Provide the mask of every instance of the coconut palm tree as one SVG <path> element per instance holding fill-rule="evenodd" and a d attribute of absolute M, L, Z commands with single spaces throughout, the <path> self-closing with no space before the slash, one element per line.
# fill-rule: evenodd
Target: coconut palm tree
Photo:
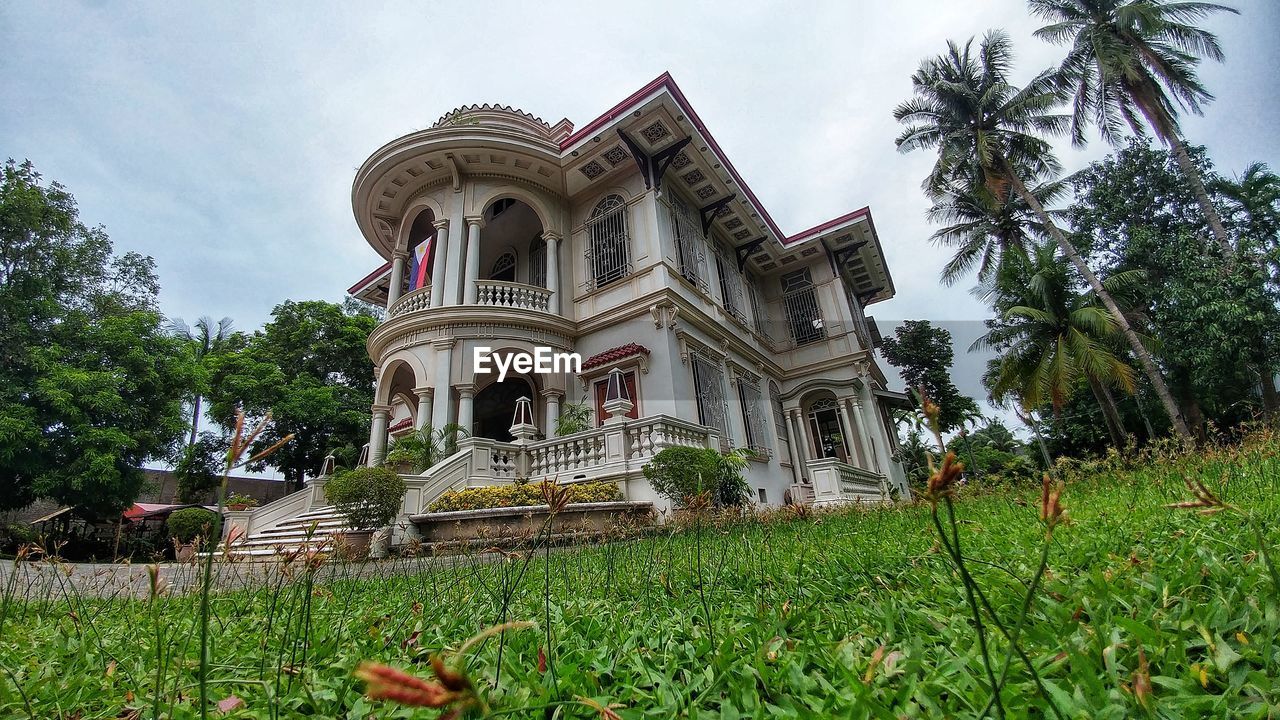
<path fill-rule="evenodd" d="M 1089 386 L 1101 408 L 1112 439 L 1117 447 L 1123 447 L 1128 439 L 1114 402 L 1106 388 L 1109 384 L 1134 392 L 1134 371 L 1111 348 L 1118 327 L 1114 317 L 1098 304 L 1093 292 L 1080 292 L 1067 267 L 1057 258 L 1057 249 L 1052 242 L 1035 247 L 1027 259 L 1016 264 L 1000 280 L 996 305 L 1002 316 L 985 335 L 976 340 L 971 349 L 997 349 L 1002 355 L 990 388 L 993 397 L 1013 393 L 1034 408 L 1050 403 L 1056 414 L 1083 379 Z M 1114 273 L 1102 284 L 1110 293 L 1121 293 L 1142 281 L 1143 272 L 1134 270 Z"/>
<path fill-rule="evenodd" d="M 1254 162 L 1247 166 L 1243 174 L 1232 180 L 1223 178 L 1212 184 L 1212 190 L 1226 199 L 1235 223 L 1241 228 L 1240 235 L 1243 241 L 1247 240 L 1249 251 L 1261 253 L 1268 263 L 1272 282 L 1280 284 L 1280 177 L 1264 163 Z"/>
<path fill-rule="evenodd" d="M 977 178 L 999 198 L 1011 190 L 1029 207 L 1069 261 L 1077 268 L 1116 322 L 1151 381 L 1180 438 L 1189 442 L 1192 437 L 1153 359 L 1104 286 L 1025 184 L 1024 177 L 1053 177 L 1060 167 L 1043 135 L 1064 134 L 1070 127 L 1070 117 L 1054 113 L 1060 104 L 1057 75 L 1050 71 L 1042 72 L 1021 89 L 1012 85 L 1008 78 L 1012 57 L 1010 38 L 1001 30 L 987 33 L 975 54 L 972 39 L 962 47 L 950 40 L 947 53 L 924 61 L 912 78 L 915 96 L 896 107 L 893 115 L 908 128 L 895 140 L 900 151 L 936 148 L 939 156 L 925 182 L 925 188 L 938 188 L 967 174 Z"/>
<path fill-rule="evenodd" d="M 198 364 L 203 365 L 206 359 L 227 349 L 233 333 L 233 322 L 231 318 L 225 317 L 215 322 L 207 316 L 198 319 L 193 327 L 188 325 L 180 318 L 173 318 L 168 325 L 170 333 L 188 342 L 192 348 Z M 202 395 L 199 391 L 194 394 L 190 435 L 188 447 L 196 444 L 201 415 Z"/>
<path fill-rule="evenodd" d="M 1046 236 L 1045 230 L 1035 213 L 1017 195 L 1005 193 L 1001 198 L 976 178 L 963 178 L 956 181 L 948 181 L 942 187 L 933 189 L 933 204 L 926 216 L 930 223 L 946 223 L 929 238 L 936 244 L 955 248 L 954 255 L 943 268 L 940 280 L 950 286 L 976 267 L 978 282 L 984 282 L 995 276 L 1011 252 L 1025 257 L 1027 248 L 1037 238 Z M 1066 193 L 1068 187 L 1065 182 L 1056 180 L 1043 182 L 1030 188 L 1042 205 L 1051 205 Z"/>
<path fill-rule="evenodd" d="M 1116 145 L 1122 126 L 1127 124 L 1137 135 L 1144 135 L 1142 119 L 1171 150 L 1184 176 L 1196 196 L 1213 235 L 1227 258 L 1234 252 L 1220 216 L 1180 135 L 1179 109 L 1202 115 L 1203 106 L 1214 99 L 1195 74 L 1202 56 L 1220 62 L 1224 56 L 1215 35 L 1192 24 L 1216 12 L 1237 12 L 1218 3 L 1162 0 L 1029 0 L 1031 13 L 1051 23 L 1036 31 L 1036 36 L 1055 44 L 1070 44 L 1070 49 L 1060 68 L 1063 83 L 1073 94 L 1072 138 L 1077 145 L 1084 143 L 1085 127 L 1095 124 L 1104 139 Z"/>

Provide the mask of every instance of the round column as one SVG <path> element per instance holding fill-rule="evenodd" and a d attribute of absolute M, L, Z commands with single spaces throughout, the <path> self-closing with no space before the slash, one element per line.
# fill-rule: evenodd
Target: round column
<path fill-rule="evenodd" d="M 458 423 L 466 433 L 471 434 L 473 430 L 473 403 L 475 392 L 475 385 L 461 385 L 457 387 L 459 396 Z"/>
<path fill-rule="evenodd" d="M 387 431 L 390 414 L 392 407 L 385 405 L 375 404 L 371 406 L 372 418 L 369 448 L 368 465 L 372 467 L 379 465 L 385 453 L 387 445 Z"/>
<path fill-rule="evenodd" d="M 469 216 L 465 218 L 467 225 L 467 234 L 464 291 L 464 303 L 473 305 L 477 303 L 478 297 L 478 290 L 477 286 L 480 261 L 480 232 L 484 225 L 483 216 Z"/>
<path fill-rule="evenodd" d="M 439 307 L 444 304 L 446 284 L 445 280 L 449 257 L 449 220 L 438 220 L 433 223 L 436 233 L 432 251 L 435 258 L 432 267 L 430 302 L 430 307 Z"/>
<path fill-rule="evenodd" d="M 559 253 L 560 236 L 555 233 L 543 232 L 543 238 L 546 244 L 546 276 L 547 288 L 550 293 L 549 304 L 549 310 L 554 314 L 561 314 Z"/>
<path fill-rule="evenodd" d="M 432 426 L 437 430 L 447 425 L 449 421 L 451 396 L 450 392 L 451 370 L 453 340 L 436 341 L 432 346 L 436 349 L 434 394 L 441 396 L 433 398 Z"/>
<path fill-rule="evenodd" d="M 546 438 L 552 438 L 557 436 L 556 429 L 557 421 L 560 415 L 560 406 L 563 393 L 558 390 L 544 390 L 542 394 L 545 401 L 545 415 L 544 434 Z"/>
<path fill-rule="evenodd" d="M 433 388 L 427 387 L 413 388 L 418 400 L 418 410 L 415 419 L 415 429 L 420 430 L 432 421 L 433 409 L 433 396 L 434 392 Z"/>
<path fill-rule="evenodd" d="M 404 278 L 405 262 L 408 256 L 407 252 L 397 249 L 394 254 L 386 308 L 389 310 L 401 296 L 404 282 Z"/>

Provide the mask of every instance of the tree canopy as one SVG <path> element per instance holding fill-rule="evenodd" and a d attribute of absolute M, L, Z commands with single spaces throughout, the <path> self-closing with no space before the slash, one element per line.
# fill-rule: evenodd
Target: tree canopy
<path fill-rule="evenodd" d="M 894 336 L 885 338 L 881 350 L 887 360 L 897 367 L 908 389 L 921 391 L 942 409 L 940 420 L 943 432 L 958 429 L 969 417 L 978 413 L 978 407 L 975 401 L 961 393 L 951 379 L 950 371 L 954 357 L 951 334 L 946 329 L 933 326 L 928 320 L 905 321 L 895 332 Z"/>
<path fill-rule="evenodd" d="M 194 380 L 194 363 L 185 345 L 166 334 L 156 305 L 159 286 L 152 259 L 135 253 L 115 254 L 106 230 L 81 223 L 74 197 L 57 182 L 45 183 L 31 163 L 6 162 L 0 194 L 0 486 L 0 508 L 21 508 L 40 496 L 102 514 L 118 511 L 134 499 L 143 486 L 142 463 L 170 455 L 186 425 L 181 401 Z"/>
<path fill-rule="evenodd" d="M 305 476 L 318 474 L 328 451 L 348 445 L 360 447 L 367 441 L 373 395 L 373 371 L 364 342 L 378 321 L 372 315 L 324 301 L 285 302 L 277 306 L 263 329 L 243 338 L 243 346 L 212 358 L 208 396 L 211 416 L 225 427 L 231 425 L 237 406 L 254 422 L 271 415 L 271 422 L 256 442 L 254 451 L 268 447 L 292 432 L 296 438 L 253 469 L 271 466 L 281 471 L 294 488 L 300 488 Z"/>

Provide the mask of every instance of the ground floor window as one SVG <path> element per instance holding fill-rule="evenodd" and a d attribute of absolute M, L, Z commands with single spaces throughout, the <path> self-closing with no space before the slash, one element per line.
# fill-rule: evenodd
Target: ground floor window
<path fill-rule="evenodd" d="M 748 447 L 757 452 L 767 453 L 769 446 L 767 438 L 767 423 L 762 395 L 759 386 L 753 381 L 743 376 L 738 382 L 739 399 L 741 404 Z"/>
<path fill-rule="evenodd" d="M 814 450 L 819 458 L 836 458 L 843 462 L 848 462 L 847 444 L 848 438 L 844 437 L 836 400 L 832 398 L 824 398 L 813 403 L 810 408 L 808 419 L 811 436 L 815 445 Z"/>
<path fill-rule="evenodd" d="M 717 429 L 722 439 L 728 439 L 727 428 L 726 395 L 724 387 L 724 376 L 721 364 L 703 356 L 695 352 L 691 357 L 694 384 L 700 424 Z"/>

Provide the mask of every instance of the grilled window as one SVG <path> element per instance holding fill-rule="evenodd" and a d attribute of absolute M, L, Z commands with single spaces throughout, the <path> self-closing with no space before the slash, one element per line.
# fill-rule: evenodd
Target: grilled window
<path fill-rule="evenodd" d="M 700 423 L 718 430 L 721 438 L 728 438 L 726 417 L 727 419 L 726 397 L 722 367 L 719 362 L 714 361 L 698 353 L 692 353 L 691 360 Z"/>
<path fill-rule="evenodd" d="M 809 269 L 803 269 L 783 276 L 781 280 L 784 306 L 792 340 L 798 346 L 825 339 L 825 329 Z"/>
<path fill-rule="evenodd" d="M 680 197 L 672 192 L 668 201 L 672 230 L 675 240 L 679 257 L 681 274 L 704 291 L 709 290 L 706 265 L 707 247 L 696 212 Z"/>
<path fill-rule="evenodd" d="M 529 284 L 543 288 L 547 288 L 547 246 L 545 240 L 539 235 L 531 241 L 529 253 Z"/>
<path fill-rule="evenodd" d="M 591 289 L 602 287 L 629 275 L 632 271 L 627 223 L 626 204 L 620 195 L 609 195 L 598 203 L 587 223 L 589 239 L 587 255 Z"/>
<path fill-rule="evenodd" d="M 737 271 L 736 263 L 731 254 L 720 247 L 716 259 L 717 271 L 725 308 L 728 313 L 746 325 L 747 321 L 743 299 L 743 284 L 741 274 Z"/>
<path fill-rule="evenodd" d="M 760 452 L 767 452 L 770 445 L 768 439 L 766 413 L 761 392 L 757 382 L 746 377 L 739 377 L 738 382 L 739 399 L 741 403 L 748 447 Z"/>
<path fill-rule="evenodd" d="M 759 281 L 754 275 L 749 274 L 745 277 L 755 329 L 761 335 L 768 337 L 768 320 L 765 304 L 760 292 Z"/>
<path fill-rule="evenodd" d="M 770 382 L 770 398 L 772 406 L 776 434 L 780 441 L 785 442 L 788 434 L 786 418 L 778 385 L 774 382 Z"/>

